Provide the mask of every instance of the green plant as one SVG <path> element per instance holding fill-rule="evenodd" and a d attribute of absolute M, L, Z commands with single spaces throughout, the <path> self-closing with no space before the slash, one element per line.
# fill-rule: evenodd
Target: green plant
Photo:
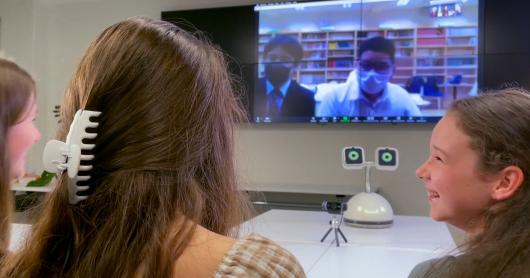
<path fill-rule="evenodd" d="M 27 183 L 27 187 L 40 187 L 45 186 L 50 183 L 53 178 L 56 177 L 56 174 L 45 171 L 43 171 L 40 177 L 34 180 Z"/>

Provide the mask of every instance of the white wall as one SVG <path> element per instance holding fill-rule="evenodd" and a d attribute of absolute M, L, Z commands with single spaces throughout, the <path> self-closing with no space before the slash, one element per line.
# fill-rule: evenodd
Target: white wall
<path fill-rule="evenodd" d="M 248 188 L 262 188 L 281 191 L 340 192 L 352 193 L 361 190 L 364 180 L 361 172 L 343 170 L 340 161 L 340 150 L 347 145 L 360 145 L 365 147 L 370 157 L 376 146 L 398 146 L 401 156 L 400 168 L 395 172 L 373 172 L 373 182 L 382 185 L 381 193 L 388 198 L 398 214 L 424 215 L 428 214 L 428 205 L 423 185 L 414 177 L 414 170 L 427 155 L 431 125 L 332 125 L 326 126 L 291 124 L 270 126 L 245 126 L 240 128 L 237 139 L 237 156 L 243 187 Z M 131 0 L 0 0 L 0 17 L 2 21 L 0 42 L 3 50 L 32 72 L 38 80 L 39 116 L 37 123 L 43 133 L 43 141 L 32 150 L 29 168 L 33 171 L 40 171 L 40 153 L 46 140 L 54 136 L 56 124 L 51 112 L 53 105 L 59 103 L 66 85 L 83 52 L 91 40 L 107 26 L 130 16 L 141 15 L 159 18 L 161 11 L 249 4 L 257 2 L 249 0 L 181 0 L 177 1 L 161 0 L 151 1 Z"/>

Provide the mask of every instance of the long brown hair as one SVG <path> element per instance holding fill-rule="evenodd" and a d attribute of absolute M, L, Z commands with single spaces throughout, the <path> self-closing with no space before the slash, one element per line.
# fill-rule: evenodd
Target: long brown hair
<path fill-rule="evenodd" d="M 66 91 L 61 112 L 62 122 L 57 136 L 64 140 L 76 110 L 83 109 L 101 111 L 93 155 L 89 198 L 76 205 L 68 205 L 67 178 L 63 173 L 56 188 L 45 202 L 41 214 L 33 227 L 33 234 L 21 252 L 9 260 L 5 266 L 5 275 L 12 277 L 60 276 L 127 277 L 138 275 L 146 277 L 168 277 L 173 275 L 173 265 L 185 248 L 197 224 L 219 234 L 230 235 L 234 226 L 247 216 L 247 198 L 237 189 L 233 152 L 233 134 L 235 123 L 244 120 L 244 115 L 221 52 L 208 43 L 167 22 L 137 17 L 120 22 L 109 27 L 91 44 L 81 61 Z"/>
<path fill-rule="evenodd" d="M 471 138 L 471 147 L 479 156 L 478 171 L 485 175 L 495 174 L 509 166 L 513 165 L 519 167 L 524 175 L 524 181 L 511 198 L 492 204 L 484 213 L 484 226 L 482 231 L 467 242 L 462 246 L 463 254 L 457 257 L 455 265 L 452 271 L 452 277 L 528 277 L 530 262 L 530 93 L 522 89 L 511 88 L 498 91 L 487 92 L 476 97 L 456 101 L 452 106 L 449 113 L 456 113 L 458 127 Z"/>
<path fill-rule="evenodd" d="M 6 59 L 0 58 L 0 160 L 0 256 L 6 252 L 9 245 L 11 216 L 13 203 L 10 187 L 10 162 L 8 157 L 7 144 L 7 138 L 8 128 L 16 124 L 20 119 L 25 109 L 28 105 L 31 97 L 35 92 L 35 82 L 29 74 L 15 63 Z"/>

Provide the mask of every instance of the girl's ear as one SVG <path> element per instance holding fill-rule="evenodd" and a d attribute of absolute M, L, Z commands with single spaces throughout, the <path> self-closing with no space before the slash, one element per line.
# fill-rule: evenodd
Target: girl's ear
<path fill-rule="evenodd" d="M 507 167 L 501 171 L 498 175 L 498 179 L 496 184 L 492 187 L 491 196 L 494 200 L 500 201 L 505 200 L 511 197 L 523 183 L 525 177 L 523 171 L 517 166 L 512 166 Z"/>

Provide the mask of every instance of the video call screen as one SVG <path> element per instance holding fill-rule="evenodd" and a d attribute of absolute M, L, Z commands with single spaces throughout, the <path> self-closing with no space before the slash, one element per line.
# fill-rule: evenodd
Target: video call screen
<path fill-rule="evenodd" d="M 479 14 L 478 0 L 457 1 L 415 0 L 354 0 L 350 1 L 320 1 L 295 3 L 261 4 L 253 7 L 258 20 L 257 50 L 256 79 L 252 93 L 252 106 L 251 117 L 255 123 L 296 122 L 328 123 L 379 122 L 399 123 L 404 122 L 436 122 L 444 115 L 454 100 L 468 97 L 477 94 Z"/>

